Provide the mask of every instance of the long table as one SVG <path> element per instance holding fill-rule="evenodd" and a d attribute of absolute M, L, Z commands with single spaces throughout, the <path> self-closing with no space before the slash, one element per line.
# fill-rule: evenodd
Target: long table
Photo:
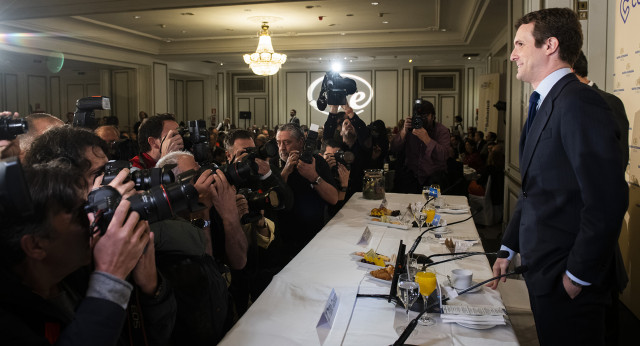
<path fill-rule="evenodd" d="M 356 298 L 357 293 L 378 294 L 387 294 L 391 286 L 365 277 L 366 271 L 349 255 L 355 251 L 365 251 L 371 248 L 384 255 L 396 254 L 400 239 L 410 247 L 418 234 L 418 227 L 407 230 L 367 224 L 369 211 L 379 205 L 381 201 L 365 200 L 360 193 L 353 196 L 342 209 L 293 260 L 277 275 L 259 298 L 222 340 L 221 345 L 391 345 L 398 337 L 394 327 L 406 323 L 404 309 L 382 299 L 366 298 Z M 434 326 L 419 326 L 407 342 L 414 344 L 445 345 L 492 345 L 517 344 L 517 339 L 510 324 L 483 330 L 469 329 L 453 323 L 442 323 L 438 317 Z M 486 256 L 479 255 L 430 267 L 435 271 L 439 281 L 445 282 L 452 269 L 465 268 L 473 271 L 473 280 L 477 282 L 493 277 Z M 485 305 L 502 306 L 499 292 L 483 287 L 480 292 L 462 295 L 448 302 L 454 305 Z M 328 298 L 333 289 L 339 298 L 338 307 L 332 327 L 327 335 L 316 328 Z M 422 195 L 387 193 L 388 208 L 405 211 L 410 202 L 424 201 Z M 462 223 L 450 226 L 451 232 L 445 236 L 465 239 L 479 239 L 478 233 L 471 219 Z M 415 252 L 427 255 L 447 252 L 446 247 L 438 242 L 433 235 L 427 234 Z M 372 236 L 368 246 L 357 245 L 366 226 L 370 229 Z M 470 217 L 466 214 L 442 214 L 449 224 Z M 458 196 L 444 196 L 447 204 L 467 204 L 466 198 Z M 483 251 L 480 241 L 467 251 Z"/>

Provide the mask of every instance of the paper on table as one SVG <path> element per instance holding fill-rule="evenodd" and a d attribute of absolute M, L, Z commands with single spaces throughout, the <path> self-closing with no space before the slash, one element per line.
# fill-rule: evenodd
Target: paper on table
<path fill-rule="evenodd" d="M 471 324 L 502 325 L 506 324 L 504 317 L 504 311 L 501 307 L 491 306 L 481 306 L 459 305 L 454 306 L 450 305 L 445 305 L 443 308 L 443 312 L 441 315 L 442 322 L 447 323 L 462 322 Z"/>

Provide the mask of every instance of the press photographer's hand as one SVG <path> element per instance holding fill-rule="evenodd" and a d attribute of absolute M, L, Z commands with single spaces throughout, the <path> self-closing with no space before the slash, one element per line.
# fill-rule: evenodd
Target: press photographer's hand
<path fill-rule="evenodd" d="M 170 130 L 167 134 L 162 140 L 161 147 L 161 155 L 164 156 L 171 152 L 183 150 L 184 146 L 183 140 L 177 130 Z"/>
<path fill-rule="evenodd" d="M 92 237 L 93 247 L 93 256 L 96 270 L 108 273 L 124 280 L 129 275 L 140 259 L 144 249 L 150 239 L 148 222 L 140 219 L 139 215 L 136 211 L 129 213 L 130 203 L 128 200 L 122 200 L 116 209 L 113 217 L 104 235 L 100 237 L 98 232 Z M 94 217 L 91 215 L 90 220 Z"/>
<path fill-rule="evenodd" d="M 315 169 L 316 165 L 315 157 L 313 157 L 311 163 L 306 163 L 302 161 L 299 161 L 298 164 L 297 169 L 301 176 L 302 176 L 311 182 L 315 181 L 317 179 L 318 175 L 318 174 Z"/>

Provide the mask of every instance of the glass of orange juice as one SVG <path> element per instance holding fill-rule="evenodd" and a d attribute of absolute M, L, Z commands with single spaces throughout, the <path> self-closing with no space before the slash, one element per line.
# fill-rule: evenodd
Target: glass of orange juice
<path fill-rule="evenodd" d="M 437 284 L 436 275 L 432 272 L 425 271 L 416 273 L 415 278 L 415 282 L 419 284 L 420 289 L 420 293 L 423 297 L 425 310 L 427 309 L 428 305 L 427 301 L 429 296 L 436 288 Z M 429 326 L 435 324 L 435 320 L 431 317 L 430 317 L 426 311 L 418 321 L 418 323 L 425 326 Z"/>
<path fill-rule="evenodd" d="M 428 226 L 434 219 L 436 213 L 435 209 L 431 207 L 428 207 L 422 210 L 422 211 L 425 215 L 426 213 L 426 219 L 425 221 Z"/>

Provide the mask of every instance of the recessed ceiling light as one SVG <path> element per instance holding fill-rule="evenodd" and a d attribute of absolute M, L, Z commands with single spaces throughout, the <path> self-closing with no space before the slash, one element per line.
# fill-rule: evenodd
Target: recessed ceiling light
<path fill-rule="evenodd" d="M 327 26 L 331 27 L 337 25 L 335 24 L 330 24 Z"/>
<path fill-rule="evenodd" d="M 225 64 L 221 62 L 220 65 L 223 66 Z"/>
<path fill-rule="evenodd" d="M 187 32 L 187 30 L 182 30 L 181 32 L 182 34 L 186 34 Z"/>
<path fill-rule="evenodd" d="M 350 63 L 354 61 L 353 60 L 349 60 Z"/>
<path fill-rule="evenodd" d="M 371 2 L 371 5 L 376 6 L 380 3 L 377 2 Z"/>
<path fill-rule="evenodd" d="M 471 57 L 467 57 L 468 60 L 471 60 Z"/>
<path fill-rule="evenodd" d="M 168 26 L 165 24 L 160 24 L 158 25 L 162 28 L 166 28 Z"/>
<path fill-rule="evenodd" d="M 344 60 L 347 60 L 347 57 L 344 57 Z"/>
<path fill-rule="evenodd" d="M 386 21 L 381 22 L 384 24 L 388 24 L 390 22 Z"/>
<path fill-rule="evenodd" d="M 181 15 L 186 16 L 193 16 L 194 14 L 195 13 L 188 12 L 185 12 L 181 13 Z"/>
<path fill-rule="evenodd" d="M 443 29 L 445 28 L 441 29 L 442 32 L 446 32 L 447 30 L 448 29 Z"/>
<path fill-rule="evenodd" d="M 414 60 L 410 59 L 408 61 L 409 63 L 413 63 L 411 62 Z"/>
<path fill-rule="evenodd" d="M 322 60 L 322 57 L 320 57 L 319 60 Z"/>
<path fill-rule="evenodd" d="M 172 40 L 168 38 L 164 39 L 164 41 L 168 43 L 172 42 Z"/>
<path fill-rule="evenodd" d="M 343 32 L 341 32 L 341 33 L 339 34 L 343 36 L 347 34 Z"/>
<path fill-rule="evenodd" d="M 138 15 L 134 15 L 133 18 L 135 19 L 139 19 L 142 17 Z"/>

